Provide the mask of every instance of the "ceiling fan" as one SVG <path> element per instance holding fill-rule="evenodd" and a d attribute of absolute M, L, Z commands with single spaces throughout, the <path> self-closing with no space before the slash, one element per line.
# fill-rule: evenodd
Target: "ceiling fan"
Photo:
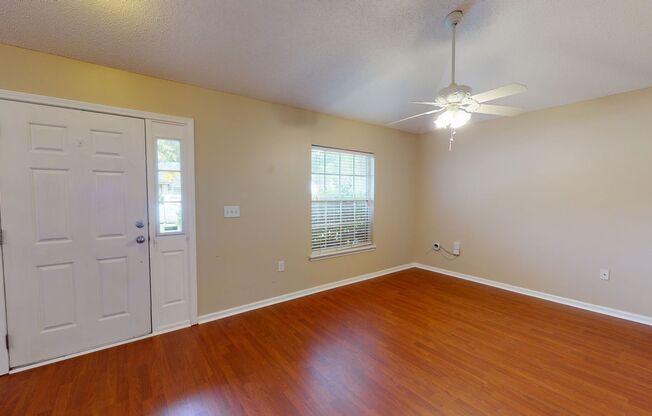
<path fill-rule="evenodd" d="M 460 127 L 469 121 L 472 113 L 488 114 L 502 116 L 514 116 L 520 114 L 523 110 L 513 107 L 485 104 L 487 102 L 528 91 L 524 84 L 514 83 L 478 94 L 473 95 L 470 86 L 455 84 L 455 50 L 456 28 L 462 19 L 463 11 L 457 10 L 450 13 L 446 18 L 446 23 L 452 30 L 452 57 L 451 82 L 449 86 L 440 90 L 433 102 L 413 102 L 411 103 L 436 107 L 432 110 L 389 123 L 388 125 L 392 125 L 416 118 L 442 112 L 435 121 L 435 127 L 440 128 L 451 128 L 449 151 L 451 149 L 456 127 Z"/>

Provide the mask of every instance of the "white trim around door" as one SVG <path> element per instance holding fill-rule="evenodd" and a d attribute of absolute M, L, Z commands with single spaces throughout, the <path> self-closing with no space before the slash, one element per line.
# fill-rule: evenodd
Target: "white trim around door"
<path fill-rule="evenodd" d="M 7 333 L 6 311 L 5 300 L 3 265 L 3 257 L 1 243 L 0 246 L 0 336 L 6 339 Z M 7 345 L 3 346 L 0 342 L 0 375 L 5 374 L 9 371 L 9 358 Z M 2 219 L 0 215 L 0 230 L 2 226 Z M 0 232 L 0 243 L 2 238 L 2 233 Z M 2 202 L 0 194 L 0 207 Z"/>
<path fill-rule="evenodd" d="M 137 118 L 145 121 L 146 129 L 147 163 L 150 245 L 150 264 L 160 252 L 162 236 L 152 233 L 158 226 L 158 205 L 155 176 L 157 172 L 152 159 L 155 148 L 155 130 L 163 128 L 166 138 L 178 140 L 182 147 L 182 160 L 183 240 L 182 256 L 174 257 L 180 249 L 175 248 L 165 260 L 169 259 L 172 266 L 180 267 L 181 273 L 174 274 L 166 273 L 159 262 L 159 267 L 152 267 L 150 271 L 151 286 L 152 324 L 151 332 L 149 336 L 188 326 L 197 323 L 196 231 L 195 220 L 195 196 L 194 149 L 194 123 L 193 119 L 64 99 L 31 94 L 0 89 L 0 100 L 5 100 Z M 7 333 L 3 269 L 0 267 L 0 336 L 4 337 Z M 155 292 L 164 296 L 168 295 L 167 304 L 173 304 L 177 306 L 173 313 L 167 313 L 166 319 L 160 319 L 164 314 L 154 308 L 161 305 L 160 298 L 154 299 Z M 22 368 L 9 369 L 9 360 L 8 353 L 3 344 L 0 348 L 0 375 L 21 370 Z M 2 194 L 0 189 L 0 212 L 2 208 Z M 182 286 L 175 279 L 182 276 Z M 32 367 L 47 363 L 47 361 L 28 366 Z M 59 357 L 58 360 L 81 354 Z M 102 349 L 111 346 L 112 344 L 95 348 Z M 0 266 L 3 260 L 0 249 Z M 170 132 L 174 133 L 172 137 L 168 137 Z"/>

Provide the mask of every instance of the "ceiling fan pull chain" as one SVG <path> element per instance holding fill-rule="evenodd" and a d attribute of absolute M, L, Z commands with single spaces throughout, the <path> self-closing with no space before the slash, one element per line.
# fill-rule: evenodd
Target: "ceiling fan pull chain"
<path fill-rule="evenodd" d="M 456 132 L 455 128 L 451 128 L 450 131 L 449 148 L 449 153 L 450 151 L 451 153 L 454 140 L 454 136 L 456 133 Z"/>

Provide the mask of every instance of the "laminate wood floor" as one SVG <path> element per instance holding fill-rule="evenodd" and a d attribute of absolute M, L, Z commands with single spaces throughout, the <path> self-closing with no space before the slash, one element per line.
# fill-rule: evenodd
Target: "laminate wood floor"
<path fill-rule="evenodd" d="M 428 415 L 652 415 L 652 328 L 411 268 L 402 272 L 163 335 L 0 378 L 0 414 L 146 415 L 151 414 L 186 415 Z"/>

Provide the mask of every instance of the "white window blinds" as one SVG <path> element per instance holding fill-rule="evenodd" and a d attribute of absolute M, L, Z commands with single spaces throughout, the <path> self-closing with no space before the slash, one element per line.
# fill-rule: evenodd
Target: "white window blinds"
<path fill-rule="evenodd" d="M 312 249 L 313 255 L 368 246 L 372 244 L 374 169 L 374 155 L 372 154 L 313 146 L 311 162 L 312 168 L 311 190 L 312 198 Z"/>

